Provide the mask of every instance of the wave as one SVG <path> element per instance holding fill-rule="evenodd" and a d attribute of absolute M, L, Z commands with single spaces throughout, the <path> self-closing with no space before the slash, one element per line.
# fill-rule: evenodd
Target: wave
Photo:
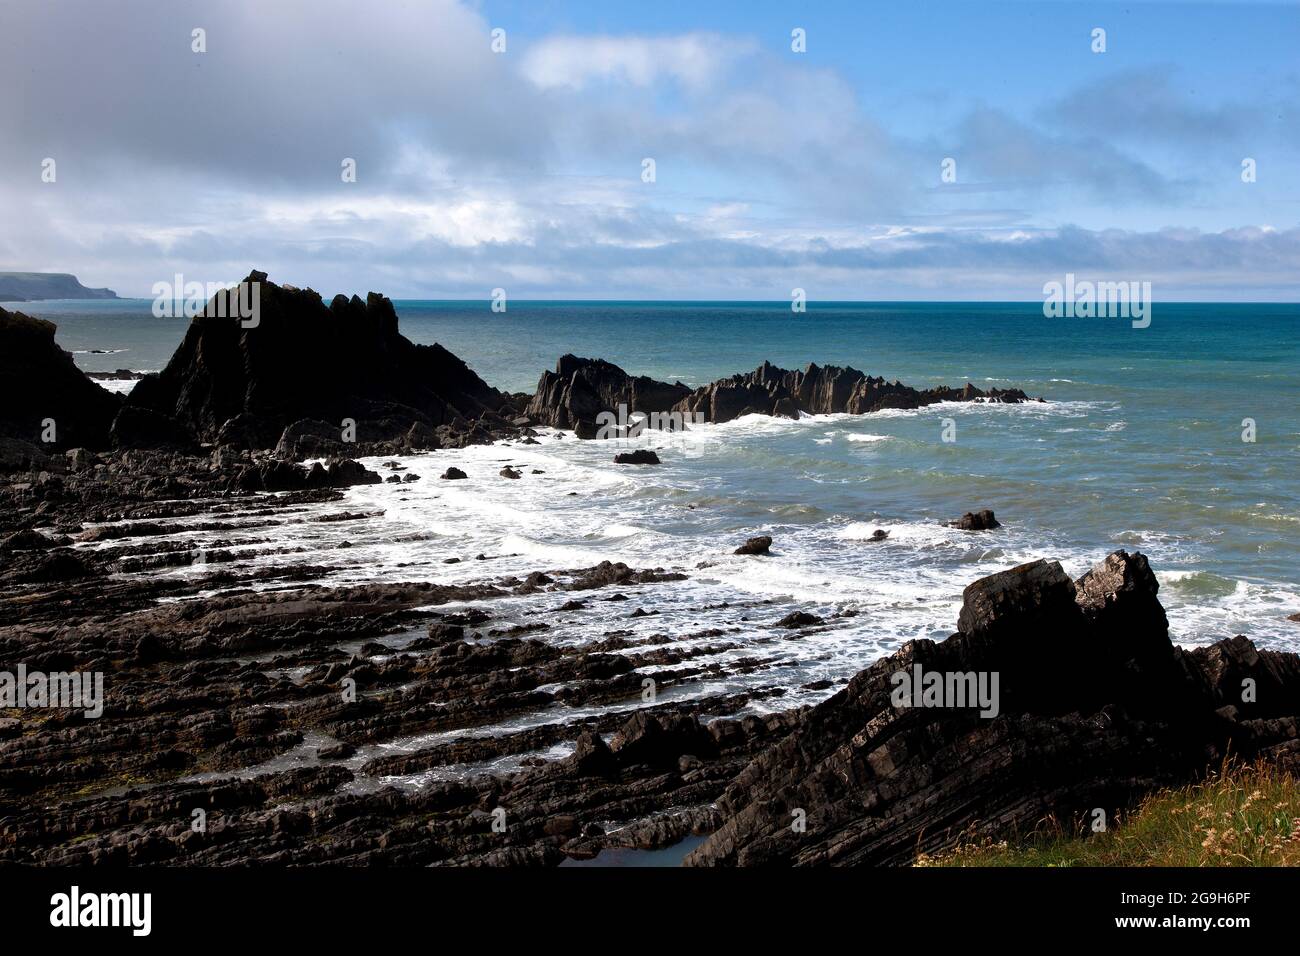
<path fill-rule="evenodd" d="M 847 440 L 851 442 L 874 443 L 891 440 L 893 436 L 872 434 L 850 433 L 845 436 Z"/>

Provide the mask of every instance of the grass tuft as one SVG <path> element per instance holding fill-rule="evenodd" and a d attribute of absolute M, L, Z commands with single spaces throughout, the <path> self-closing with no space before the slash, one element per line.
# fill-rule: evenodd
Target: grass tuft
<path fill-rule="evenodd" d="M 1067 834 L 1057 822 L 1051 820 L 1023 841 L 970 841 L 938 854 L 918 856 L 916 866 L 1055 867 L 1127 867 L 1300 866 L 1300 781 L 1275 765 L 1263 761 L 1248 765 L 1227 764 L 1200 783 L 1148 795 L 1125 820 L 1113 822 L 1105 833 Z"/>

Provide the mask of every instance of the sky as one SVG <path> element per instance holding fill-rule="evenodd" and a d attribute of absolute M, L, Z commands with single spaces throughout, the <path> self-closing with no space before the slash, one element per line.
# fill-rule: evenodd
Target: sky
<path fill-rule="evenodd" d="M 512 299 L 788 299 L 797 287 L 811 300 L 1036 300 L 1049 280 L 1150 281 L 1157 301 L 1300 301 L 1300 5 L 1293 3 L 1033 2 L 557 0 L 0 0 L 0 270 L 73 272 L 87 285 L 147 298 L 158 281 L 232 282 L 259 268 L 275 280 L 325 293 L 381 291 L 395 298 L 487 298 L 499 287 Z"/>

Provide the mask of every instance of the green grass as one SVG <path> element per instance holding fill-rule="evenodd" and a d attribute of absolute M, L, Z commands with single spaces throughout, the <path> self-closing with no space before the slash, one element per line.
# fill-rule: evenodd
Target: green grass
<path fill-rule="evenodd" d="M 1080 835 L 1065 830 L 1056 820 L 1047 821 L 1025 840 L 968 842 L 940 854 L 919 856 L 917 866 L 972 866 L 1117 867 L 1300 866 L 1300 781 L 1272 764 L 1226 765 L 1196 785 L 1150 794 L 1126 819 L 1114 820 L 1106 832 Z"/>

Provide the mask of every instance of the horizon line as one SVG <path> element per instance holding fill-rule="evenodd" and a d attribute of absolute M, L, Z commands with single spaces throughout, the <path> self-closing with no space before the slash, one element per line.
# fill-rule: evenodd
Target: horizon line
<path fill-rule="evenodd" d="M 553 297 L 549 298 L 508 298 L 507 304 L 589 303 L 594 304 L 638 304 L 642 303 L 695 305 L 706 304 L 771 305 L 790 306 L 789 298 L 767 299 L 680 298 L 607 298 Z M 863 299 L 810 299 L 805 299 L 805 305 L 894 305 L 898 304 L 1005 305 L 1043 305 L 1043 299 L 933 299 L 911 298 Z M 1210 299 L 1151 299 L 1152 304 L 1181 305 L 1300 305 L 1300 299 L 1276 300 L 1258 299 L 1242 300 Z M 116 295 L 112 298 L 88 297 L 0 301 L 0 305 L 32 305 L 44 302 L 125 302 L 129 301 L 152 302 L 157 297 Z M 491 306 L 492 297 L 424 297 L 409 295 L 393 295 L 367 290 L 384 296 L 393 302 L 481 303 Z M 327 295 L 316 290 L 304 287 L 303 291 L 315 291 L 325 302 Z M 340 295 L 362 295 L 358 293 L 339 292 L 329 296 Z"/>

